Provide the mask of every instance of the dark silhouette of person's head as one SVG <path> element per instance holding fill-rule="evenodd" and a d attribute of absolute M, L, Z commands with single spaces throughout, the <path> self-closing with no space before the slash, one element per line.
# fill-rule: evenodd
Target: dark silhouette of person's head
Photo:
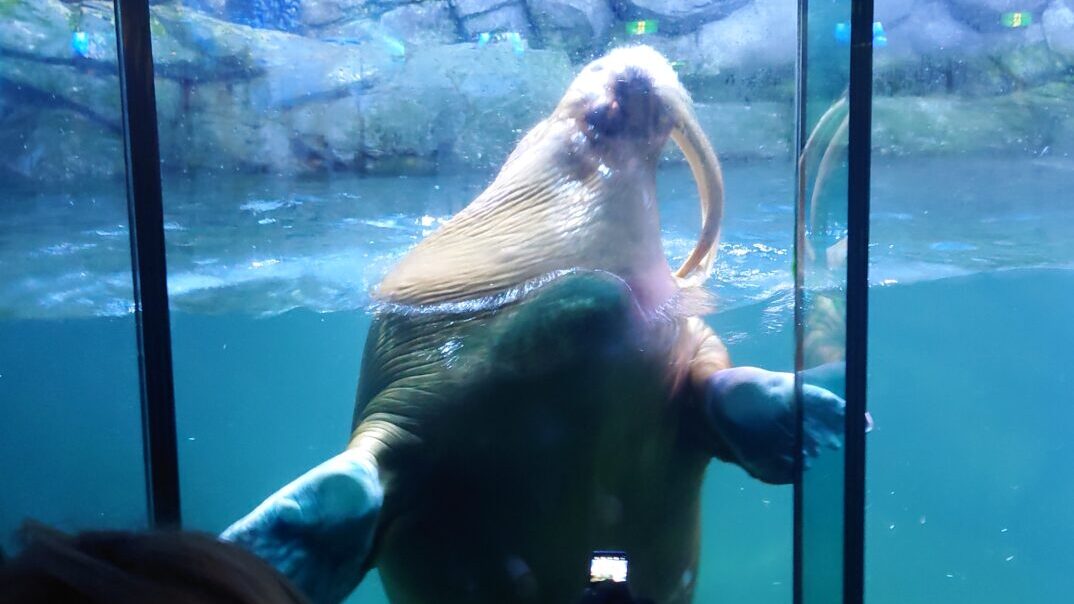
<path fill-rule="evenodd" d="M 18 555 L 4 561 L 0 569 L 0 604 L 29 603 L 147 603 L 304 604 L 308 601 L 268 564 L 246 551 L 206 534 L 186 532 L 146 532 L 100 531 L 68 535 L 37 525 L 29 525 L 22 530 L 25 546 Z"/>

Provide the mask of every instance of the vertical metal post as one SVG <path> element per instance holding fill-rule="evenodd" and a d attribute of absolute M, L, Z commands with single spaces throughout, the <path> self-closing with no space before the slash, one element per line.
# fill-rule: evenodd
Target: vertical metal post
<path fill-rule="evenodd" d="M 864 597 L 864 546 L 866 387 L 868 319 L 868 281 L 870 206 L 872 77 L 874 0 L 852 0 L 849 96 L 848 165 L 848 221 L 846 375 L 846 416 L 844 518 L 844 604 L 862 604 Z"/>
<path fill-rule="evenodd" d="M 848 143 L 847 237 L 845 383 L 846 410 L 843 491 L 843 544 L 842 604 L 864 604 L 864 541 L 866 386 L 868 319 L 868 256 L 870 199 L 873 4 L 873 0 L 851 0 L 851 39 L 848 99 L 849 110 Z M 802 187 L 799 183 L 796 231 L 795 299 L 796 369 L 796 396 L 800 396 L 804 327 L 804 314 L 802 250 L 804 244 Z M 797 98 L 798 129 L 796 135 L 799 157 L 806 137 L 808 48 L 808 0 L 799 0 L 799 36 Z M 803 601 L 803 555 L 803 488 L 801 469 L 799 462 L 794 499 L 794 603 L 799 604 Z M 801 443 L 802 417 L 799 408 L 798 442 Z M 802 166 L 796 166 L 801 177 Z"/>
<path fill-rule="evenodd" d="M 117 42 L 125 140 L 128 204 L 136 326 L 141 389 L 143 440 L 149 520 L 153 527 L 177 527 L 180 523 L 180 504 L 178 458 L 165 254 L 165 240 L 159 148 L 148 0 L 115 0 Z"/>
<path fill-rule="evenodd" d="M 804 191 L 801 185 L 803 167 L 799 159 L 795 163 L 796 200 L 794 244 L 795 248 L 793 269 L 795 284 L 794 292 L 795 378 L 795 401 L 802 400 L 804 357 L 802 343 L 805 337 L 804 324 L 804 267 L 802 262 L 804 235 Z M 800 158 L 808 136 L 807 112 L 807 94 L 808 20 L 809 0 L 798 0 L 798 7 L 796 73 L 795 112 L 796 118 L 795 141 L 795 157 Z M 792 604 L 801 604 L 803 596 L 802 584 L 803 534 L 803 508 L 804 498 L 802 478 L 804 456 L 797 454 L 795 458 L 793 497 Z M 795 451 L 802 451 L 804 418 L 803 405 L 797 404 L 796 409 L 795 436 Z"/>

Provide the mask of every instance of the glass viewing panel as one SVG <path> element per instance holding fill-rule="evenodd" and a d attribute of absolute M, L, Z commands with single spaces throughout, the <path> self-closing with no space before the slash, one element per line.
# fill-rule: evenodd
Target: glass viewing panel
<path fill-rule="evenodd" d="M 192 1 L 151 3 L 163 167 L 179 437 L 185 521 L 189 527 L 218 532 L 303 471 L 341 451 L 347 443 L 366 334 L 372 321 L 369 292 L 409 249 L 482 192 L 523 134 L 552 111 L 581 67 L 613 47 L 646 42 L 665 54 L 694 98 L 696 114 L 724 163 L 727 205 L 719 260 L 706 287 L 717 296 L 718 312 L 707 321 L 727 341 L 734 364 L 793 370 L 793 177 L 795 14 L 793 3 L 706 4 L 682 11 L 669 4 L 612 10 L 610 4 L 442 2 L 396 3 Z M 713 463 L 703 486 L 700 572 L 681 577 L 698 601 L 790 602 L 791 593 L 791 489 L 761 484 L 730 464 Z M 690 253 L 699 229 L 695 184 L 681 154 L 669 144 L 657 178 L 664 248 L 675 267 Z M 375 575 L 360 586 L 354 600 L 382 601 Z"/>
<path fill-rule="evenodd" d="M 580 68 L 613 47 L 644 41 L 664 53 L 693 97 L 699 121 L 723 160 L 727 204 L 719 259 L 706 287 L 718 302 L 706 321 L 727 343 L 734 363 L 790 371 L 795 340 L 791 249 L 796 248 L 800 298 L 798 365 L 803 383 L 843 393 L 846 269 L 846 92 L 849 57 L 850 0 L 809 1 L 802 150 L 794 145 L 795 3 L 773 0 L 695 4 L 684 12 L 669 3 L 558 3 L 554 1 L 371 3 L 330 0 L 179 0 L 152 3 L 185 517 L 190 528 L 219 531 L 286 482 L 346 446 L 370 314 L 369 292 L 402 256 L 483 190 L 523 134 L 553 109 Z M 871 603 L 1065 601 L 1074 589 L 1074 527 L 1065 514 L 1074 495 L 1067 426 L 1074 254 L 1074 8 L 1069 0 L 1003 2 L 876 0 L 869 399 L 876 426 L 869 438 L 866 594 Z M 15 0 L 0 3 L 0 198 L 0 543 L 27 516 L 67 528 L 145 526 L 145 499 L 113 4 L 101 1 Z M 699 573 L 682 577 L 699 601 L 791 601 L 791 495 L 789 489 L 760 484 L 732 465 L 713 463 L 702 487 Z M 841 601 L 843 459 L 832 453 L 815 460 L 802 482 L 803 603 Z M 670 144 L 657 176 L 663 244 L 673 265 L 690 253 L 698 226 L 691 172 Z M 374 576 L 354 596 L 358 602 L 384 601 Z M 798 157 L 801 183 L 788 178 Z"/>
<path fill-rule="evenodd" d="M 125 175 L 113 5 L 109 2 L 70 3 L 53 0 L 18 0 L 0 3 L 0 205 L 0 464 L 0 544 L 11 546 L 14 529 L 27 517 L 68 530 L 95 528 L 143 528 L 146 524 L 146 506 Z"/>
<path fill-rule="evenodd" d="M 872 244 L 868 398 L 876 429 L 869 435 L 865 596 L 869 604 L 912 602 L 1064 602 L 1074 593 L 1074 526 L 1069 513 L 1074 494 L 1070 436 L 1074 277 L 1074 9 L 1070 1 L 933 3 L 927 15 L 901 0 L 876 0 L 876 19 L 883 24 L 887 44 L 875 48 L 871 240 Z"/>
<path fill-rule="evenodd" d="M 851 1 L 847 0 L 810 0 L 806 5 L 803 64 L 802 130 L 798 164 L 796 265 L 799 309 L 798 370 L 802 389 L 821 387 L 845 398 L 848 179 L 847 164 Z M 800 486 L 800 562 L 801 602 L 805 604 L 830 604 L 844 601 L 843 591 L 844 547 L 844 452 L 841 448 L 808 461 Z M 826 419 L 806 404 L 802 409 L 803 435 L 808 440 L 811 429 Z"/>

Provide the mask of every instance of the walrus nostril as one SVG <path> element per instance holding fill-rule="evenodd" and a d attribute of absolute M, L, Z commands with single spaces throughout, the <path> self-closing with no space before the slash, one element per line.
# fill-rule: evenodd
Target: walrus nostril
<path fill-rule="evenodd" d="M 586 119 L 589 129 L 605 135 L 615 135 L 622 131 L 624 124 L 622 108 L 618 101 L 614 100 L 607 103 L 602 103 L 589 110 L 586 115 Z"/>
<path fill-rule="evenodd" d="M 636 68 L 628 68 L 616 79 L 612 87 L 614 97 L 621 107 L 620 128 L 642 138 L 649 139 L 660 130 L 660 104 L 651 75 L 644 71 Z"/>
<path fill-rule="evenodd" d="M 642 136 L 648 136 L 654 131 L 656 115 L 654 102 L 655 94 L 653 82 L 650 76 L 642 70 L 634 68 L 627 68 L 609 83 L 611 101 L 603 101 L 591 107 L 586 114 L 586 122 L 590 130 L 605 135 L 623 134 L 628 130 Z"/>
<path fill-rule="evenodd" d="M 646 78 L 638 78 L 634 79 L 618 79 L 615 86 L 615 92 L 617 97 L 625 99 L 630 99 L 643 96 L 647 96 L 652 93 L 652 86 L 650 81 Z"/>
<path fill-rule="evenodd" d="M 625 104 L 636 102 L 643 99 L 647 99 L 653 92 L 653 83 L 650 76 L 637 68 L 628 68 L 616 80 L 614 87 L 615 97 Z"/>

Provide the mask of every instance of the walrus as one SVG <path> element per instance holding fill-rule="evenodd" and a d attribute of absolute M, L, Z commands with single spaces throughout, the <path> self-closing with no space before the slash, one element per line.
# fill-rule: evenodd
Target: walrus
<path fill-rule="evenodd" d="M 631 590 L 662 604 L 690 602 L 699 564 L 700 485 L 712 458 L 737 464 L 762 482 L 791 483 L 800 447 L 807 456 L 839 443 L 845 403 L 827 390 L 805 385 L 800 401 L 809 408 L 801 444 L 796 442 L 794 375 L 731 365 L 726 347 L 699 316 L 712 307 L 703 287 L 719 243 L 724 186 L 717 157 L 694 113 L 691 99 L 667 61 L 650 47 L 619 48 L 584 67 L 550 115 L 524 136 L 485 192 L 407 253 L 375 289 L 376 309 L 364 353 L 348 449 L 293 481 L 223 533 L 222 538 L 244 545 L 278 567 L 316 602 L 339 602 L 375 566 L 392 604 L 455 604 L 569 603 L 577 600 L 586 584 L 589 556 L 595 550 L 622 550 L 629 556 Z M 661 245 L 655 178 L 660 152 L 670 138 L 682 149 L 699 189 L 701 208 L 700 240 L 681 266 L 673 273 Z"/>

